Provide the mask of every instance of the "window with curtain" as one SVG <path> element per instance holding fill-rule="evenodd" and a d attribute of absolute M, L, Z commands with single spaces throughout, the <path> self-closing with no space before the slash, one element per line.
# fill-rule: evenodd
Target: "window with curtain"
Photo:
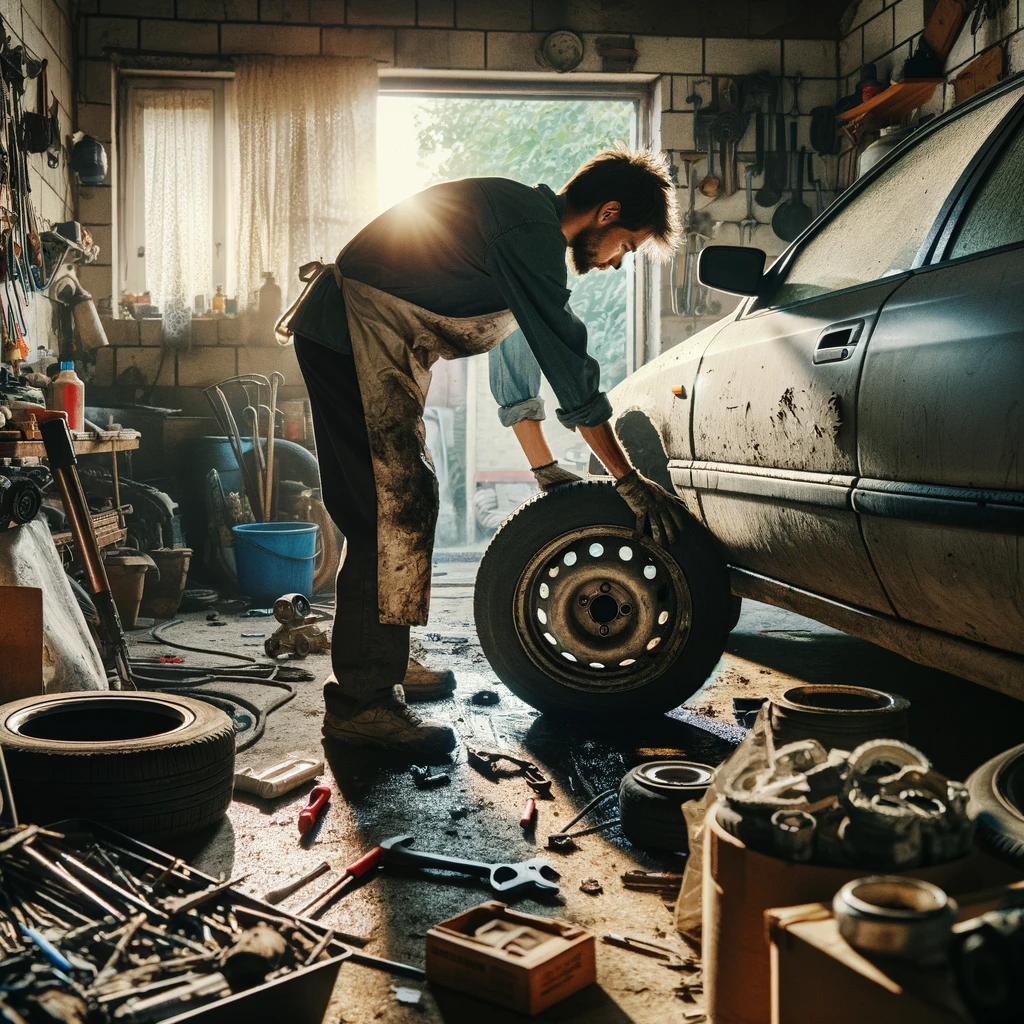
<path fill-rule="evenodd" d="M 346 242 L 376 214 L 376 174 L 375 145 L 377 69 L 373 61 L 320 58 L 254 58 L 240 62 L 235 79 L 238 127 L 237 184 L 238 227 L 236 244 L 239 306 L 253 307 L 265 273 L 272 273 L 282 290 L 285 308 L 302 290 L 296 273 L 300 265 L 313 259 L 333 260 Z"/>
<path fill-rule="evenodd" d="M 146 77 L 126 75 L 122 80 L 121 217 L 118 278 L 124 312 L 136 312 L 143 297 L 165 318 L 165 337 L 186 334 L 190 317 L 208 310 L 219 285 L 231 311 L 254 312 L 265 273 L 273 274 L 287 305 L 302 289 L 296 273 L 301 264 L 319 258 L 329 261 L 376 212 L 376 163 L 375 144 L 377 69 L 373 61 L 352 59 L 255 57 L 238 61 L 235 76 Z M 168 317 L 180 321 L 168 331 Z"/>

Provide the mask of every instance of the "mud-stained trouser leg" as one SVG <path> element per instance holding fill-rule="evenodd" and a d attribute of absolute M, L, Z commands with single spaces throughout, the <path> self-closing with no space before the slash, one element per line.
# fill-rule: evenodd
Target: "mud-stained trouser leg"
<path fill-rule="evenodd" d="M 305 338 L 295 337 L 295 351 L 309 393 L 325 508 L 348 541 L 347 559 L 338 576 L 332 655 L 333 678 L 324 685 L 326 711 L 344 717 L 379 699 L 386 699 L 405 675 L 409 654 L 409 626 L 381 625 L 378 612 L 377 503 L 374 475 L 354 360 Z"/>

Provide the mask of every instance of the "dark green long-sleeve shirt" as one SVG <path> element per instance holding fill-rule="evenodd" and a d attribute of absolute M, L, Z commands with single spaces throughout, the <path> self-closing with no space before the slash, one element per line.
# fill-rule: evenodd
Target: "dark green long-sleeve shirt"
<path fill-rule="evenodd" d="M 587 352 L 587 329 L 568 306 L 566 242 L 560 226 L 566 200 L 543 184 L 532 188 L 505 178 L 470 178 L 433 186 L 383 213 L 354 237 L 337 259 L 343 275 L 445 316 L 469 317 L 511 309 L 532 352 L 559 401 L 558 419 L 568 427 L 600 425 L 611 416 L 611 405 L 601 389 L 599 364 Z M 331 274 L 318 279 L 308 300 L 290 322 L 293 332 L 341 352 L 351 352 L 343 298 Z M 536 387 L 518 383 L 518 376 L 505 390 L 502 401 L 514 406 L 536 405 Z M 510 414 L 505 421 L 538 416 Z"/>

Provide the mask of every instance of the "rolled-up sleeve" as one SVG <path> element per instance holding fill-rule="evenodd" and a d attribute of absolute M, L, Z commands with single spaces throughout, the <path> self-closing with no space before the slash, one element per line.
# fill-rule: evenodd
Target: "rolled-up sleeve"
<path fill-rule="evenodd" d="M 600 366 L 587 352 L 587 329 L 568 305 L 567 271 L 565 263 L 565 240 L 557 226 L 541 223 L 525 223 L 509 229 L 494 239 L 487 251 L 487 270 L 497 282 L 541 370 L 551 386 L 560 404 L 556 412 L 559 421 L 569 428 L 598 426 L 610 418 L 612 410 L 608 398 L 600 389 Z"/>
<path fill-rule="evenodd" d="M 541 420 L 545 418 L 544 402 L 539 396 L 541 376 L 541 369 L 521 329 L 517 329 L 502 342 L 489 352 L 489 378 L 491 392 L 499 407 L 498 415 L 502 426 L 510 427 L 524 420 Z"/>

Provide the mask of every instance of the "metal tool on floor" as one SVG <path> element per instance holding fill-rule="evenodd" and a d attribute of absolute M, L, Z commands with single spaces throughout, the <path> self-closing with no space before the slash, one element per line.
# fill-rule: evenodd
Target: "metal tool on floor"
<path fill-rule="evenodd" d="M 282 886 L 268 892 L 264 898 L 268 903 L 276 904 L 281 902 L 314 880 L 330 870 L 330 866 L 327 861 L 323 861 L 310 871 L 289 882 Z"/>
<path fill-rule="evenodd" d="M 54 418 L 39 425 L 52 476 L 57 484 L 78 557 L 83 568 L 86 587 L 99 615 L 99 629 L 103 642 L 109 646 L 123 690 L 135 690 L 127 642 L 112 594 L 86 499 L 77 470 L 77 458 L 66 418 Z"/>
<path fill-rule="evenodd" d="M 580 837 L 598 832 L 621 822 L 617 817 L 592 826 L 571 832 L 572 827 L 580 821 L 597 806 L 609 797 L 618 795 L 618 789 L 609 789 L 599 794 L 586 804 L 578 814 L 559 832 L 548 834 L 548 848 L 564 852 L 568 852 L 576 848 L 574 840 Z"/>
<path fill-rule="evenodd" d="M 324 912 L 328 906 L 344 888 L 374 870 L 381 864 L 386 852 L 383 844 L 373 848 L 345 869 L 340 876 L 325 889 L 295 912 L 298 917 L 309 914 L 314 917 Z"/>
<path fill-rule="evenodd" d="M 420 868 L 432 868 L 481 878 L 487 881 L 493 891 L 504 896 L 532 891 L 536 894 L 554 895 L 560 891 L 557 882 L 561 874 L 542 858 L 536 858 L 516 863 L 486 863 L 410 849 L 415 839 L 411 834 L 389 838 L 379 845 L 384 851 L 385 864 L 394 864 Z"/>
<path fill-rule="evenodd" d="M 308 804 L 298 815 L 298 830 L 300 834 L 304 835 L 311 831 L 324 813 L 332 794 L 329 786 L 315 786 L 310 794 Z"/>
<path fill-rule="evenodd" d="M 322 653 L 331 650 L 332 631 L 324 631 L 318 624 L 321 619 L 311 614 L 312 609 L 309 600 L 301 593 L 284 594 L 274 602 L 273 611 L 275 619 L 282 625 L 263 643 L 266 656 L 274 658 L 282 654 L 292 654 L 303 659 L 311 653 Z"/>
<path fill-rule="evenodd" d="M 471 746 L 467 742 L 467 763 L 486 777 L 496 781 L 507 777 L 523 777 L 532 790 L 545 798 L 550 798 L 552 782 L 533 761 L 504 751 L 491 751 Z M 518 767 L 516 772 L 504 772 L 499 768 L 502 760 Z"/>

